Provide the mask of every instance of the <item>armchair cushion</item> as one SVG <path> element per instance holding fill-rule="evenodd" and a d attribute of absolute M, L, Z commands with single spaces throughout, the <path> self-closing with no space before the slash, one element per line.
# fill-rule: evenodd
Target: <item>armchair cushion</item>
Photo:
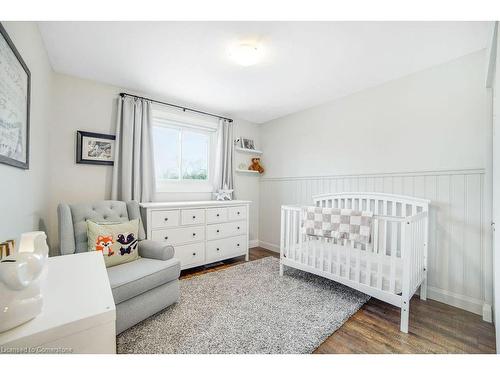
<path fill-rule="evenodd" d="M 139 220 L 135 219 L 130 221 L 116 224 L 106 223 L 99 224 L 87 219 L 87 225 L 88 251 L 101 251 L 105 261 L 106 267 L 110 267 L 137 260 L 139 256 L 138 253 L 138 236 Z"/>
<path fill-rule="evenodd" d="M 145 239 L 145 234 L 140 214 L 139 205 L 136 201 L 125 202 L 119 201 L 102 201 L 86 204 L 76 204 L 68 205 L 63 203 L 58 206 L 60 246 L 62 255 L 88 251 L 87 226 L 87 219 L 98 223 L 101 222 L 125 222 L 135 219 L 140 219 L 138 241 Z"/>
<path fill-rule="evenodd" d="M 141 258 L 135 261 L 107 268 L 108 275 L 115 303 L 115 305 L 137 296 L 145 292 L 179 278 L 180 274 L 180 262 L 176 259 L 171 259 L 163 261 L 145 258 Z"/>
<path fill-rule="evenodd" d="M 174 248 L 170 245 L 166 245 L 162 242 L 150 240 L 144 240 L 139 242 L 139 255 L 142 257 L 151 259 L 162 260 L 166 260 L 170 259 L 174 257 Z"/>

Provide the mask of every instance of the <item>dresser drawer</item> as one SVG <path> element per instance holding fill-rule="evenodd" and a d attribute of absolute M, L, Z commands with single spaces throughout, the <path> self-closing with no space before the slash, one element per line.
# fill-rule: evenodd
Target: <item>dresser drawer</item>
<path fill-rule="evenodd" d="M 181 213 L 181 224 L 183 225 L 198 224 L 204 224 L 205 222 L 205 210 L 203 209 L 193 209 L 189 210 L 182 210 Z"/>
<path fill-rule="evenodd" d="M 211 208 L 206 210 L 206 213 L 207 223 L 212 223 L 223 222 L 227 221 L 227 208 Z"/>
<path fill-rule="evenodd" d="M 199 241 L 203 241 L 205 238 L 205 229 L 204 225 L 199 227 L 178 228 L 166 229 L 162 229 L 152 230 L 152 240 L 161 241 L 170 244 L 174 245 L 191 242 Z"/>
<path fill-rule="evenodd" d="M 232 222 L 217 224 L 212 224 L 207 226 L 207 239 L 210 240 L 227 237 L 239 235 L 246 233 L 246 221 L 242 221 L 240 222 Z"/>
<path fill-rule="evenodd" d="M 228 219 L 229 221 L 240 220 L 244 220 L 246 219 L 246 215 L 247 209 L 246 211 L 246 206 L 239 206 L 235 207 L 229 207 L 228 210 Z"/>
<path fill-rule="evenodd" d="M 230 257 L 239 255 L 246 254 L 247 248 L 246 240 L 246 236 L 239 236 L 235 237 L 211 241 L 207 241 L 206 256 L 206 261 L 211 262 Z"/>
<path fill-rule="evenodd" d="M 184 268 L 188 266 L 198 265 L 199 264 L 203 264 L 205 260 L 205 246 L 204 242 L 200 242 L 200 243 L 178 246 L 175 247 L 175 253 L 174 258 L 179 259 L 181 263 L 181 267 Z"/>
<path fill-rule="evenodd" d="M 152 211 L 151 216 L 151 229 L 158 228 L 162 228 L 178 226 L 179 224 L 179 210 L 167 210 L 163 211 Z"/>

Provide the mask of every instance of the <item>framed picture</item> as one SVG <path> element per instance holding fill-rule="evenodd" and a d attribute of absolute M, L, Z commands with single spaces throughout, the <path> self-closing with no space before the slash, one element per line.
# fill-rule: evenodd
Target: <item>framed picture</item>
<path fill-rule="evenodd" d="M 114 165 L 115 141 L 115 136 L 111 135 L 96 133 L 81 131 L 77 131 L 77 141 L 76 162 L 82 164 L 110 165 Z"/>
<path fill-rule="evenodd" d="M 0 22 L 0 162 L 5 164 L 24 169 L 29 169 L 29 133 L 30 111 L 30 81 L 31 75 L 27 66 Z"/>
<path fill-rule="evenodd" d="M 253 140 L 244 138 L 241 138 L 241 140 L 242 148 L 254 150 L 255 148 Z"/>

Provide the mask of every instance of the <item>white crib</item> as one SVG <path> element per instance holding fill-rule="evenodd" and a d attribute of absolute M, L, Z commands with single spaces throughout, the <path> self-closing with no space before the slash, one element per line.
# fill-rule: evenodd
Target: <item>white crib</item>
<path fill-rule="evenodd" d="M 301 206 L 283 205 L 281 211 L 280 264 L 280 274 L 283 275 L 283 266 L 287 266 L 315 274 L 338 282 L 376 298 L 401 308 L 401 331 L 408 333 L 410 299 L 420 286 L 420 299 L 426 300 L 427 274 L 428 214 L 430 201 L 418 198 L 380 193 L 364 193 L 354 192 L 317 195 L 313 197 L 314 205 L 320 207 L 347 208 L 370 211 L 374 213 L 372 224 L 371 242 L 367 245 L 346 242 L 342 245 L 336 244 L 330 238 L 308 236 L 301 233 Z"/>

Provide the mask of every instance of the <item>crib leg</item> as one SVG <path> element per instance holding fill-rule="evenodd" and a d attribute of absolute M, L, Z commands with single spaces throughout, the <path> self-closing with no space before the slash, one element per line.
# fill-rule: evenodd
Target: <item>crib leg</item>
<path fill-rule="evenodd" d="M 400 328 L 401 332 L 408 333 L 409 319 L 409 311 L 410 305 L 409 301 L 407 301 L 403 300 L 403 303 L 401 309 L 401 321 Z"/>
<path fill-rule="evenodd" d="M 425 277 L 421 284 L 420 289 L 420 299 L 425 301 L 427 298 L 427 277 Z"/>
<path fill-rule="evenodd" d="M 283 276 L 284 272 L 284 266 L 281 262 L 280 264 L 280 267 L 279 272 L 280 276 Z"/>

